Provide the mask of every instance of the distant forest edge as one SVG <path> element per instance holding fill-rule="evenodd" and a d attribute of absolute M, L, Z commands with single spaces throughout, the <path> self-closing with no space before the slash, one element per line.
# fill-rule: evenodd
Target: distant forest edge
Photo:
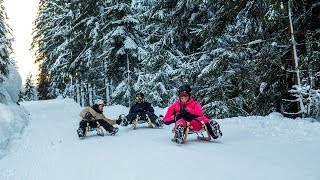
<path fill-rule="evenodd" d="M 93 99 L 99 96 L 107 99 L 108 103 L 127 105 L 134 102 L 134 95 L 138 92 L 143 92 L 147 100 L 156 106 L 166 107 L 177 98 L 177 88 L 182 84 L 190 84 L 192 88 L 192 96 L 202 103 L 206 114 L 211 118 L 223 118 L 237 116 L 264 115 L 276 111 L 291 117 L 309 117 L 320 119 L 320 2 L 316 0 L 240 0 L 236 1 L 214 0 L 77 0 L 40 0 L 38 13 L 34 25 L 32 48 L 35 52 L 36 62 L 40 64 L 37 86 L 39 99 L 50 99 L 60 95 L 74 99 L 83 106 L 92 105 Z M 0 67 L 1 73 L 5 74 L 7 70 Z"/>

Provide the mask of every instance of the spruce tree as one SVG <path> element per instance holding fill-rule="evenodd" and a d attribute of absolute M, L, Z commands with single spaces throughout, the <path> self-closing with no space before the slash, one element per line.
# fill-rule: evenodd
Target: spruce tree
<path fill-rule="evenodd" d="M 46 83 L 50 83 L 47 89 L 48 91 L 46 96 L 52 97 L 56 97 L 57 95 L 62 93 L 65 88 L 65 82 L 68 77 L 68 65 L 72 54 L 69 48 L 67 48 L 70 37 L 70 33 L 72 33 L 70 25 L 73 15 L 69 8 L 69 4 L 62 0 L 56 0 L 42 1 L 39 2 L 39 8 L 37 17 L 35 21 L 34 35 L 33 40 L 32 47 L 35 51 L 36 62 L 40 64 L 40 73 L 46 73 L 43 75 L 40 74 L 40 78 L 46 78 L 45 79 Z M 41 79 L 40 83 L 42 83 L 42 79 Z"/>
<path fill-rule="evenodd" d="M 198 32 L 200 26 L 207 21 L 208 13 L 205 7 L 205 3 L 201 1 L 187 1 L 181 0 L 169 1 L 163 0 L 155 2 L 154 6 L 144 13 L 144 18 L 147 24 L 144 30 L 147 34 L 146 40 L 149 53 L 147 57 L 142 63 L 145 69 L 138 79 L 139 86 L 144 87 L 144 91 L 148 94 L 155 104 L 162 106 L 167 106 L 176 99 L 176 88 L 185 83 L 194 84 L 196 75 L 200 72 L 199 61 L 195 62 L 198 57 L 201 56 L 200 49 L 204 40 Z"/>
<path fill-rule="evenodd" d="M 140 62 L 143 51 L 143 41 L 141 31 L 136 27 L 139 25 L 140 21 L 134 10 L 131 6 L 131 0 L 122 0 L 120 1 L 107 1 L 103 10 L 103 15 L 101 19 L 103 20 L 103 29 L 102 27 L 103 36 L 100 42 L 101 42 L 102 52 L 99 57 L 99 60 L 104 62 L 104 76 L 115 88 L 112 94 L 112 103 L 128 104 L 130 96 L 135 93 L 133 88 L 132 90 L 132 82 L 136 82 L 136 74 L 141 71 Z M 128 70 L 129 72 L 129 79 L 128 76 Z"/>
<path fill-rule="evenodd" d="M 33 82 L 32 77 L 32 76 L 30 73 L 27 77 L 25 84 L 24 91 L 23 100 L 28 101 L 34 101 L 38 100 L 37 92 L 36 87 Z"/>
<path fill-rule="evenodd" d="M 4 6 L 1 3 L 0 6 L 0 45 L 1 43 L 0 50 L 0 85 L 3 81 L 5 76 L 6 78 L 9 74 L 8 64 L 13 63 L 11 59 L 10 60 L 10 55 L 12 51 L 11 40 L 8 35 L 10 35 L 9 27 L 8 26 L 5 21 L 6 15 Z"/>

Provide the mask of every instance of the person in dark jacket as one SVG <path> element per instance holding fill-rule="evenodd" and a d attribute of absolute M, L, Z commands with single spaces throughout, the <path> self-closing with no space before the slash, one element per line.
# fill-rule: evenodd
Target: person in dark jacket
<path fill-rule="evenodd" d="M 154 110 L 152 106 L 151 107 L 151 103 L 144 101 L 144 94 L 140 92 L 136 94 L 136 103 L 130 108 L 129 113 L 126 117 L 126 121 L 128 121 L 122 125 L 127 126 L 128 124 L 132 124 L 132 121 L 136 119 L 138 115 L 140 118 L 140 120 L 146 120 L 146 116 L 148 116 L 153 124 L 157 127 L 163 126 L 162 125 L 162 121 L 158 116 L 154 114 Z"/>

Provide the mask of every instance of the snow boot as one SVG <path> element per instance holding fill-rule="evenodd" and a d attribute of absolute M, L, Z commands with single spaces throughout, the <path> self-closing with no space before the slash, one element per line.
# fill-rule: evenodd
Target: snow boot
<path fill-rule="evenodd" d="M 185 142 L 184 138 L 185 134 L 185 129 L 182 124 L 178 124 L 180 125 L 177 125 L 175 129 L 175 133 L 174 138 L 173 138 L 175 142 L 179 144 L 183 144 Z"/>
<path fill-rule="evenodd" d="M 123 126 L 127 126 L 129 124 L 127 119 L 125 115 L 123 114 L 119 116 L 119 120 L 121 120 L 121 121 L 120 125 Z"/>
<path fill-rule="evenodd" d="M 102 136 L 104 136 L 104 132 L 103 131 L 102 126 L 100 126 L 96 128 L 97 134 L 97 135 Z"/>
<path fill-rule="evenodd" d="M 222 136 L 222 133 L 220 129 L 220 126 L 216 121 L 212 120 L 211 119 L 210 124 L 206 124 L 207 128 L 209 132 L 209 133 L 213 139 L 216 139 Z"/>
<path fill-rule="evenodd" d="M 155 121 L 155 123 L 154 123 L 156 127 L 163 127 L 164 126 L 163 119 L 162 121 L 163 117 L 161 114 Z"/>
<path fill-rule="evenodd" d="M 119 128 L 117 127 L 113 127 L 113 129 L 111 131 L 110 133 L 109 131 L 110 135 L 115 135 L 119 130 Z"/>
<path fill-rule="evenodd" d="M 82 128 L 78 128 L 77 131 L 77 133 L 80 139 L 84 139 L 84 133 Z"/>

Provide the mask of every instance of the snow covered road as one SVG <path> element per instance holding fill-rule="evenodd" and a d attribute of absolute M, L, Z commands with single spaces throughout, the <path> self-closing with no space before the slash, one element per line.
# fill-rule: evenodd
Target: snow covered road
<path fill-rule="evenodd" d="M 161 129 L 151 129 L 143 127 L 132 131 L 129 127 L 119 127 L 120 131 L 114 136 L 108 136 L 103 137 L 92 135 L 80 141 L 75 133 L 79 122 L 79 113 L 82 108 L 73 101 L 58 99 L 54 100 L 31 102 L 26 102 L 22 105 L 30 112 L 31 120 L 24 132 L 22 138 L 15 141 L 11 144 L 10 152 L 0 160 L 0 180 L 54 180 L 59 179 L 74 180 L 86 180 L 90 179 L 99 180 L 111 179 L 128 180 L 193 180 L 197 179 L 218 180 L 320 180 L 320 174 L 318 167 L 320 160 L 318 153 L 320 149 L 320 123 L 313 123 L 303 120 L 292 120 L 284 118 L 277 114 L 272 114 L 266 117 L 242 117 L 219 120 L 224 134 L 221 139 L 209 142 L 197 141 L 195 135 L 190 135 L 186 144 L 178 145 L 170 141 L 172 136 L 171 131 L 172 126 L 167 126 Z M 116 118 L 121 114 L 127 114 L 128 108 L 121 106 L 105 107 L 104 114 L 110 118 Z M 156 108 L 156 114 L 165 114 L 165 109 Z"/>

